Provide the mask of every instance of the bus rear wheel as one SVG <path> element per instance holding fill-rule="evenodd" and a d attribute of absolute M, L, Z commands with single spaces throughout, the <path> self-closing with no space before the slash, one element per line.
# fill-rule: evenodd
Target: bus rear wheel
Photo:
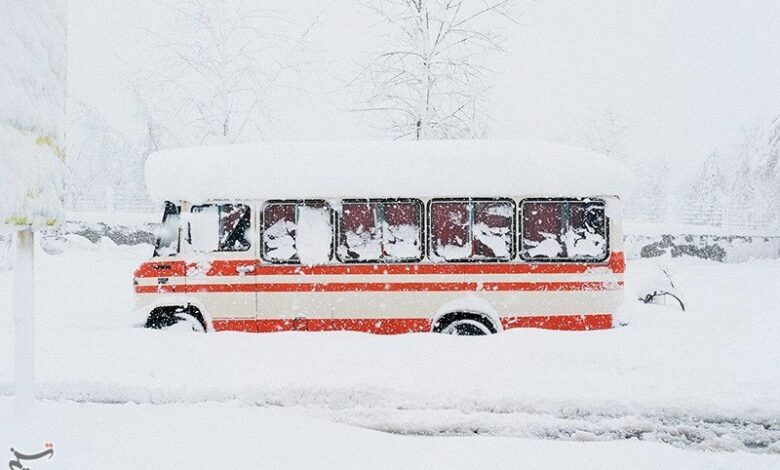
<path fill-rule="evenodd" d="M 454 313 L 442 317 L 436 324 L 433 331 L 438 333 L 461 336 L 481 336 L 496 333 L 496 330 L 491 321 L 482 315 L 469 313 Z"/>

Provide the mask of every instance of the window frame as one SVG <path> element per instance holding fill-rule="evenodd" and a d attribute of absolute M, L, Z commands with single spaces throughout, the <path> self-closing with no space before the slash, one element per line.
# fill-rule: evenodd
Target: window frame
<path fill-rule="evenodd" d="M 161 242 L 159 237 L 155 236 L 155 243 L 152 258 L 168 258 L 182 255 L 181 254 L 181 228 L 182 206 L 181 204 L 177 204 L 171 201 L 165 201 L 165 204 L 162 221 L 160 222 L 160 226 L 163 227 L 170 216 L 174 214 L 179 217 L 176 240 L 176 252 L 167 256 L 160 255 L 158 251 L 161 247 L 157 245 Z M 175 212 L 169 211 L 172 206 L 175 210 Z"/>
<path fill-rule="evenodd" d="M 252 231 L 252 205 L 245 202 L 211 202 L 206 204 L 191 205 L 189 209 L 189 213 L 193 213 L 197 209 L 213 206 L 219 206 L 218 213 L 221 217 L 221 206 L 231 205 L 234 206 L 244 206 L 249 212 L 249 223 L 247 230 L 250 234 Z M 251 236 L 248 238 L 244 238 L 250 243 L 244 250 L 221 250 L 221 249 L 205 252 L 202 253 L 244 253 L 252 250 L 254 245 Z M 189 245 L 191 243 L 191 233 L 188 226 L 187 240 Z M 217 230 L 219 230 L 221 226 L 217 225 Z"/>
<path fill-rule="evenodd" d="M 579 198 L 571 197 L 532 197 L 522 199 L 518 206 L 517 215 L 518 219 L 517 221 L 519 229 L 516 242 L 518 247 L 517 253 L 520 259 L 525 262 L 536 263 L 604 263 L 611 257 L 610 228 L 611 222 L 606 210 L 607 205 L 604 199 L 597 197 L 583 197 Z M 605 244 L 605 256 L 602 258 L 586 259 L 580 258 L 529 258 L 523 255 L 523 241 L 524 230 L 523 223 L 523 207 L 526 202 L 531 203 L 571 203 L 576 202 L 595 203 L 603 206 L 605 228 L 604 232 Z"/>
<path fill-rule="evenodd" d="M 340 200 L 340 210 L 336 211 L 335 234 L 334 239 L 335 257 L 340 263 L 347 264 L 404 264 L 421 263 L 427 256 L 426 248 L 427 243 L 425 238 L 426 232 L 425 224 L 426 220 L 426 207 L 422 200 L 417 198 L 353 198 Z M 345 203 L 369 204 L 374 203 L 388 204 L 397 203 L 415 203 L 419 208 L 419 226 L 420 256 L 417 258 L 409 258 L 402 260 L 389 260 L 385 259 L 371 260 L 343 260 L 338 252 L 341 240 L 341 222 L 343 207 Z"/>
<path fill-rule="evenodd" d="M 517 238 L 518 222 L 517 218 L 518 210 L 518 204 L 514 199 L 506 197 L 478 197 L 474 198 L 462 197 L 454 197 L 450 198 L 434 198 L 429 200 L 427 206 L 426 232 L 428 260 L 433 263 L 512 263 L 517 257 L 518 249 Z M 497 257 L 476 259 L 472 258 L 464 258 L 449 260 L 442 258 L 437 255 L 433 246 L 434 241 L 432 235 L 432 205 L 439 202 L 444 203 L 468 203 L 491 202 L 509 202 L 512 206 L 513 217 L 511 217 L 512 227 L 510 234 L 510 253 L 508 257 L 504 258 Z M 470 228 L 472 244 L 473 242 L 473 219 Z M 437 259 L 432 258 L 436 256 Z"/>
<path fill-rule="evenodd" d="M 264 201 L 260 204 L 258 217 L 259 251 L 260 259 L 264 262 L 281 265 L 290 265 L 301 266 L 302 264 L 297 257 L 297 248 L 296 251 L 296 258 L 289 260 L 274 260 L 266 258 L 264 238 L 265 224 L 265 210 L 267 206 L 272 204 L 297 206 L 311 203 L 322 204 L 328 209 L 331 227 L 331 233 L 330 250 L 328 256 L 328 262 L 334 260 L 335 248 L 335 243 L 336 221 L 335 212 L 332 206 L 328 201 L 321 199 L 273 199 Z"/>

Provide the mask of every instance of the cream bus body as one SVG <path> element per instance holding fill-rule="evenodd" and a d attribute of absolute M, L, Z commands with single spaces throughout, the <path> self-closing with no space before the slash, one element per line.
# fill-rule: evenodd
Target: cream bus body
<path fill-rule="evenodd" d="M 518 327 L 581 330 L 611 328 L 612 315 L 622 300 L 624 261 L 618 196 L 610 193 L 581 193 L 572 190 L 505 193 L 507 184 L 499 179 L 494 183 L 442 192 L 447 180 L 429 187 L 400 184 L 397 194 L 391 187 L 378 192 L 344 180 L 342 197 L 334 197 L 334 188 L 278 188 L 269 183 L 260 193 L 237 187 L 251 197 L 243 198 L 229 191 L 213 191 L 214 199 L 197 194 L 197 201 L 183 198 L 168 201 L 155 257 L 137 269 L 134 282 L 140 308 L 148 313 L 146 326 L 160 328 L 184 323 L 194 329 L 209 331 L 231 330 L 252 332 L 350 330 L 378 333 L 439 332 L 458 334 L 487 334 Z M 258 147 L 218 147 L 196 157 L 212 162 L 215 155 L 236 155 Z M 207 167 L 202 174 L 188 175 L 192 184 L 209 183 Z M 183 154 L 160 156 L 170 166 Z M 348 153 L 354 147 L 341 144 L 331 151 Z M 470 149 L 491 149 L 483 143 L 476 143 Z M 267 176 L 258 178 L 261 184 L 272 180 Z"/>

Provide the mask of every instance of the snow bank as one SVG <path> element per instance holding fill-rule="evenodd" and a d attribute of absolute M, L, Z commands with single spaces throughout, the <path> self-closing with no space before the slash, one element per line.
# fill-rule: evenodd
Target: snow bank
<path fill-rule="evenodd" d="M 122 247 L 104 241 L 88 250 L 69 249 L 57 256 L 38 255 L 38 333 L 37 370 L 39 398 L 81 401 L 192 404 L 195 408 L 222 401 L 246 407 L 295 407 L 319 417 L 375 429 L 412 434 L 481 434 L 563 439 L 625 439 L 629 436 L 709 449 L 779 451 L 780 388 L 779 317 L 770 306 L 780 304 L 776 281 L 780 275 L 780 261 L 723 264 L 687 258 L 668 259 L 676 286 L 685 293 L 688 310 L 638 303 L 629 297 L 615 323 L 629 326 L 588 333 L 535 330 L 515 330 L 484 338 L 459 338 L 427 333 L 387 337 L 348 332 L 256 334 L 231 333 L 191 335 L 132 328 L 132 272 L 152 249 L 148 246 Z M 0 276 L 0 395 L 11 395 L 13 343 L 8 295 L 11 277 Z M 626 293 L 635 292 L 641 274 L 656 267 L 653 261 L 641 260 L 628 263 Z"/>
<path fill-rule="evenodd" d="M 538 142 L 474 140 L 453 141 L 432 141 L 272 142 L 255 144 L 227 145 L 168 150 L 152 154 L 147 161 L 145 170 L 148 189 L 153 199 L 201 202 L 210 199 L 273 199 L 363 197 L 433 197 L 440 196 L 488 197 L 514 195 L 567 196 L 623 195 L 635 180 L 630 171 L 609 157 L 576 147 Z"/>
<path fill-rule="evenodd" d="M 232 470 L 267 469 L 281 470 L 310 469 L 421 469 L 471 470 L 477 468 L 493 469 L 598 470 L 698 470 L 703 469 L 736 470 L 740 469 L 765 470 L 776 469 L 780 463 L 780 456 L 739 453 L 692 452 L 657 443 L 628 440 L 613 442 L 587 442 L 587 433 L 580 433 L 578 442 L 480 437 L 399 436 L 309 417 L 304 410 L 273 407 L 269 408 L 227 403 L 152 405 L 102 405 L 86 403 L 45 402 L 40 404 L 40 420 L 56 450 L 53 458 L 30 467 L 36 469 L 96 469 L 109 467 L 116 470 L 167 469 L 209 470 L 227 468 Z M 7 421 L 11 401 L 0 398 L 0 429 L 14 429 Z M 5 450 L 19 443 L 8 432 L 0 435 L 0 448 Z"/>

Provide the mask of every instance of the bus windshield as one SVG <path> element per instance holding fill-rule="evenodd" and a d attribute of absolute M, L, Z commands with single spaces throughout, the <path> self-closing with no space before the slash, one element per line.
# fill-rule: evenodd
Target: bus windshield
<path fill-rule="evenodd" d="M 162 257 L 173 256 L 177 254 L 179 250 L 179 236 L 180 214 L 180 207 L 170 202 L 166 202 L 163 216 L 161 224 L 156 234 L 154 257 Z"/>

